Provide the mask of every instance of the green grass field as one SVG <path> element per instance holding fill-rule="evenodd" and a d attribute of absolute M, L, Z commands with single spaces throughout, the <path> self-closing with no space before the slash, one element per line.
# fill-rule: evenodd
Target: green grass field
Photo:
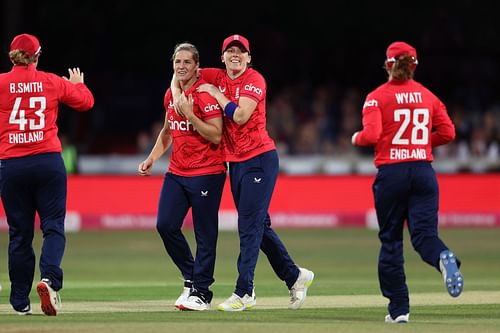
<path fill-rule="evenodd" d="M 330 230 L 277 230 L 295 261 L 315 272 L 316 277 L 304 307 L 297 311 L 287 310 L 288 291 L 284 283 L 277 279 L 262 252 L 256 271 L 255 284 L 258 307 L 242 313 L 228 313 L 216 311 L 196 312 L 174 311 L 173 302 L 182 289 L 181 276 L 164 250 L 156 231 L 105 231 L 68 234 L 66 252 L 63 263 L 65 278 L 62 296 L 63 308 L 57 317 L 45 317 L 41 312 L 36 291 L 31 294 L 34 316 L 17 316 L 8 304 L 9 287 L 7 269 L 7 233 L 0 233 L 0 282 L 4 288 L 0 293 L 0 332 L 224 332 L 368 332 L 404 331 L 410 332 L 500 332 L 500 229 L 441 229 L 441 237 L 463 260 L 462 272 L 465 278 L 465 290 L 459 298 L 450 298 L 445 290 L 439 273 L 423 262 L 413 250 L 406 233 L 406 270 L 411 302 L 411 316 L 409 325 L 388 325 L 383 322 L 387 301 L 380 295 L 377 278 L 378 239 L 375 231 L 360 229 L 334 229 Z M 239 241 L 236 232 L 220 232 L 215 278 L 213 307 L 230 295 L 234 288 Z M 36 252 L 38 256 L 41 234 L 36 234 Z M 193 234 L 187 231 L 189 239 L 193 245 Z"/>

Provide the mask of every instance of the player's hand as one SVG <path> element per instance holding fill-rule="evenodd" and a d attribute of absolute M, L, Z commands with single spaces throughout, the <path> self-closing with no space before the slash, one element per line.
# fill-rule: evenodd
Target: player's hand
<path fill-rule="evenodd" d="M 184 93 L 184 91 L 179 97 L 178 101 L 174 104 L 180 115 L 181 115 L 188 119 L 193 116 L 193 103 L 194 105 L 193 99 L 191 94 L 186 97 Z"/>
<path fill-rule="evenodd" d="M 354 146 L 356 146 L 356 138 L 359 132 L 355 132 L 352 136 L 351 140 L 351 144 Z"/>
<path fill-rule="evenodd" d="M 151 172 L 154 162 L 152 158 L 148 157 L 148 158 L 139 164 L 138 169 L 138 174 L 142 176 L 148 176 L 152 173 Z"/>
<path fill-rule="evenodd" d="M 180 109 L 179 110 L 178 104 L 179 98 L 175 99 L 174 98 L 173 106 L 174 104 L 174 110 L 178 116 L 184 117 L 184 115 Z"/>
<path fill-rule="evenodd" d="M 76 67 L 78 68 L 69 68 L 68 70 L 69 74 L 69 78 L 63 76 L 63 78 L 69 81 L 74 84 L 80 83 L 84 83 L 84 73 L 80 71 L 80 68 Z"/>

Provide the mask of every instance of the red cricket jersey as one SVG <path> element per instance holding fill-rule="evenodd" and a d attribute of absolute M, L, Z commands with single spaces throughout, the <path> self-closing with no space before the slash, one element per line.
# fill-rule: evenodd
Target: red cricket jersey
<path fill-rule="evenodd" d="M 78 111 L 86 111 L 92 108 L 94 103 L 93 95 L 84 83 L 74 84 L 54 74 L 36 70 L 34 65 L 23 66 L 15 65 L 9 73 L 0 74 L 0 159 L 6 159 L 51 152 L 62 152 L 60 140 L 57 135 L 58 131 L 57 122 L 59 102 L 64 104 Z"/>
<path fill-rule="evenodd" d="M 238 105 L 240 97 L 245 96 L 253 99 L 258 103 L 256 108 L 247 122 L 243 125 L 239 125 L 230 119 L 224 116 L 224 127 L 222 143 L 226 161 L 233 162 L 245 161 L 256 156 L 268 151 L 275 149 L 274 141 L 270 138 L 266 128 L 266 83 L 262 75 L 254 69 L 249 68 L 239 77 L 233 80 L 227 75 L 226 70 L 214 68 L 208 68 L 201 71 L 203 79 L 212 84 L 218 87 L 221 92 L 230 100 Z"/>
<path fill-rule="evenodd" d="M 184 117 L 178 115 L 174 110 L 172 94 L 169 87 L 165 95 L 164 102 L 166 114 L 172 137 L 172 151 L 170 159 L 169 170 L 171 173 L 182 176 L 196 176 L 221 173 L 227 172 L 224 162 L 222 146 L 213 143 L 205 139 L 197 132 L 192 124 Z M 193 111 L 196 116 L 204 121 L 210 119 L 223 116 L 221 110 L 216 100 L 207 93 L 200 93 L 195 90 L 200 84 L 205 83 L 203 80 L 198 80 L 189 90 L 185 92 L 186 96 L 191 94 L 193 98 Z"/>
<path fill-rule="evenodd" d="M 363 130 L 358 133 L 355 140 L 357 145 L 375 145 L 375 156 L 374 163 L 376 167 L 381 165 L 413 161 L 433 161 L 432 147 L 448 143 L 455 138 L 455 128 L 447 113 L 446 107 L 437 97 L 421 84 L 413 80 L 400 81 L 396 80 L 391 80 L 368 94 L 363 107 Z"/>

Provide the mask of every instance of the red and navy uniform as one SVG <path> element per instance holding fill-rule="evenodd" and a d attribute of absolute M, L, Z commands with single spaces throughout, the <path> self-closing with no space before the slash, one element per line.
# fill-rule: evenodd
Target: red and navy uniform
<path fill-rule="evenodd" d="M 174 109 L 172 96 L 169 88 L 165 94 L 164 103 L 167 119 L 172 137 L 172 143 L 169 169 L 165 176 L 159 200 L 157 223 L 157 229 L 162 239 L 167 252 L 181 272 L 185 280 L 193 281 L 193 287 L 205 294 L 210 294 L 209 287 L 214 281 L 214 274 L 218 228 L 218 212 L 226 176 L 226 168 L 223 156 L 222 147 L 207 140 L 200 135 L 186 118 L 177 114 Z M 193 113 L 203 121 L 223 116 L 217 101 L 207 93 L 200 93 L 195 90 L 203 81 L 199 80 L 184 94 L 193 96 Z M 181 231 L 181 227 L 190 207 L 192 208 L 192 214 L 197 243 L 196 258 L 194 259 L 188 243 Z"/>
<path fill-rule="evenodd" d="M 0 75 L 0 124 L 0 160 L 39 154 L 41 153 L 62 152 L 61 144 L 57 135 L 58 129 L 56 121 L 58 114 L 58 104 L 62 103 L 78 111 L 87 111 L 93 106 L 94 98 L 84 83 L 74 84 L 54 74 L 36 70 L 34 65 L 14 66 L 11 71 Z"/>
<path fill-rule="evenodd" d="M 224 128 L 222 145 L 223 145 L 226 161 L 231 162 L 238 162 L 247 160 L 261 154 L 275 149 L 274 141 L 269 136 L 266 127 L 266 83 L 262 75 L 254 69 L 248 68 L 242 75 L 235 79 L 230 79 L 225 70 L 219 69 L 202 69 L 203 78 L 208 82 L 216 85 L 225 96 L 233 102 L 238 103 L 240 97 L 248 97 L 256 101 L 257 105 L 249 120 L 244 125 L 239 125 L 227 117 L 224 117 Z"/>
<path fill-rule="evenodd" d="M 63 273 L 60 266 L 65 246 L 64 223 L 66 212 L 67 177 L 61 154 L 61 144 L 57 135 L 58 130 L 57 126 L 58 104 L 62 103 L 78 111 L 87 111 L 93 107 L 94 99 L 91 93 L 84 83 L 74 84 L 53 74 L 40 71 L 33 65 L 27 66 L 14 66 L 11 72 L 0 74 L 0 184 L 1 196 L 9 227 L 9 274 L 11 282 L 11 292 L 10 301 L 15 310 L 20 310 L 29 305 L 29 295 L 34 277 L 35 257 L 32 246 L 35 214 L 38 213 L 44 238 L 40 259 L 40 269 L 41 277 L 50 279 L 54 290 L 62 289 Z"/>
<path fill-rule="evenodd" d="M 237 124 L 229 118 L 224 117 L 224 128 L 222 144 L 226 161 L 230 162 L 229 167 L 232 194 L 238 213 L 238 228 L 240 240 L 240 254 L 238 260 L 238 267 L 239 275 L 236 286 L 235 293 L 241 297 L 247 294 L 252 296 L 254 273 L 260 249 L 264 252 L 278 277 L 285 282 L 290 289 L 298 278 L 299 270 L 289 255 L 283 243 L 271 227 L 271 222 L 268 210 L 279 171 L 279 161 L 274 142 L 269 136 L 266 127 L 266 82 L 262 75 L 256 70 L 249 68 L 239 78 L 231 79 L 227 74 L 225 69 L 202 69 L 202 77 L 208 82 L 218 87 L 221 92 L 231 101 L 238 104 L 240 97 L 247 97 L 257 101 L 257 106 L 248 121 L 242 125 Z"/>
<path fill-rule="evenodd" d="M 402 81 L 392 80 L 377 88 L 367 96 L 363 109 L 363 130 L 356 136 L 356 144 L 361 146 L 370 145 L 375 145 L 375 166 L 415 161 L 433 161 L 432 147 L 448 143 L 455 138 L 455 130 L 444 105 L 438 98 L 421 84 L 413 80 Z"/>
<path fill-rule="evenodd" d="M 392 80 L 377 88 L 367 96 L 363 109 L 363 129 L 355 138 L 356 145 L 375 145 L 374 163 L 378 170 L 373 186 L 373 191 L 378 222 L 380 228 L 379 237 L 381 244 L 378 268 L 380 287 L 383 295 L 390 300 L 388 308 L 392 318 L 409 313 L 409 299 L 404 270 L 403 245 L 403 228 L 406 220 L 411 237 L 412 245 L 424 261 L 439 270 L 439 253 L 448 249 L 438 236 L 438 212 L 439 192 L 437 178 L 431 163 L 433 159 L 431 148 L 452 141 L 455 136 L 455 130 L 444 105 L 437 97 L 421 84 L 413 80 L 400 81 Z"/>

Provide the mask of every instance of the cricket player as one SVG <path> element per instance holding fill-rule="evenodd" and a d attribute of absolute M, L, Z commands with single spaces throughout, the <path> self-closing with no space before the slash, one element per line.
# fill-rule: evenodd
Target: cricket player
<path fill-rule="evenodd" d="M 279 159 L 273 140 L 269 137 L 266 127 L 266 81 L 259 72 L 249 67 L 251 60 L 249 41 L 241 35 L 232 35 L 223 40 L 221 61 L 225 64 L 226 69 L 203 69 L 200 74 L 209 84 L 202 85 L 197 89 L 210 93 L 224 110 L 224 129 L 222 143 L 226 160 L 229 164 L 231 190 L 238 213 L 238 229 L 240 241 L 240 252 L 237 263 L 239 275 L 234 292 L 229 298 L 218 306 L 219 311 L 242 311 L 256 305 L 254 286 L 254 274 L 260 248 L 264 252 L 277 276 L 286 283 L 290 294 L 289 309 L 299 309 L 305 301 L 308 287 L 313 283 L 314 273 L 295 264 L 281 240 L 272 228 L 268 211 L 279 170 Z"/>
<path fill-rule="evenodd" d="M 63 287 L 63 273 L 61 265 L 65 247 L 65 235 L 64 224 L 66 211 L 67 177 L 61 153 L 62 149 L 57 127 L 58 105 L 62 103 L 78 111 L 88 111 L 93 107 L 94 99 L 92 94 L 84 83 L 84 76 L 79 68 L 69 69 L 69 78 L 63 78 L 37 69 L 41 48 L 39 41 L 34 35 L 22 34 L 14 38 L 10 46 L 9 58 L 13 64 L 11 72 L 0 74 L 0 184 L 1 198 L 5 211 L 9 228 L 9 275 L 11 283 L 10 302 L 15 311 L 23 315 L 32 313 L 29 295 L 33 283 L 35 266 L 35 256 L 32 244 L 34 233 L 35 213 L 39 214 L 43 240 L 39 264 L 41 279 L 37 286 L 43 312 L 50 316 L 56 315 L 60 306 L 59 290 Z"/>
<path fill-rule="evenodd" d="M 172 58 L 173 69 L 182 91 L 180 98 L 175 104 L 169 88 L 164 99 L 166 114 L 164 125 L 159 134 L 155 145 L 148 156 L 138 167 L 139 175 L 149 175 L 154 164 L 167 150 L 171 145 L 170 167 L 165 175 L 158 206 L 157 228 L 167 252 L 180 271 L 185 281 L 183 291 L 175 303 L 176 308 L 183 310 L 203 311 L 210 309 L 213 295 L 209 288 L 214 281 L 214 274 L 218 233 L 218 213 L 227 171 L 224 161 L 222 148 L 220 144 L 223 126 L 221 110 L 216 100 L 206 93 L 196 91 L 198 86 L 205 82 L 196 76 L 199 65 L 199 53 L 196 47 L 189 43 L 182 43 L 176 46 Z M 191 207 L 196 243 L 196 255 L 194 259 L 190 247 L 181 230 L 183 221 Z"/>
<path fill-rule="evenodd" d="M 424 261 L 442 273 L 448 293 L 453 297 L 459 296 L 463 289 L 463 277 L 459 270 L 460 262 L 438 236 L 438 211 L 439 193 L 436 175 L 431 164 L 433 160 L 432 148 L 452 141 L 455 137 L 455 129 L 447 113 L 445 105 L 428 89 L 413 79 L 418 62 L 416 49 L 405 42 L 397 41 L 388 46 L 384 67 L 388 74 L 388 81 L 367 95 L 363 108 L 363 129 L 353 134 L 352 143 L 358 146 L 374 146 L 375 152 L 374 163 L 378 170 L 373 186 L 374 202 L 380 230 L 379 235 L 381 246 L 378 263 L 378 272 L 380 287 L 383 295 L 389 299 L 388 312 L 385 321 L 389 323 L 404 323 L 409 321 L 410 308 L 408 291 L 404 269 L 403 246 L 403 228 L 406 220 L 414 248 Z"/>

